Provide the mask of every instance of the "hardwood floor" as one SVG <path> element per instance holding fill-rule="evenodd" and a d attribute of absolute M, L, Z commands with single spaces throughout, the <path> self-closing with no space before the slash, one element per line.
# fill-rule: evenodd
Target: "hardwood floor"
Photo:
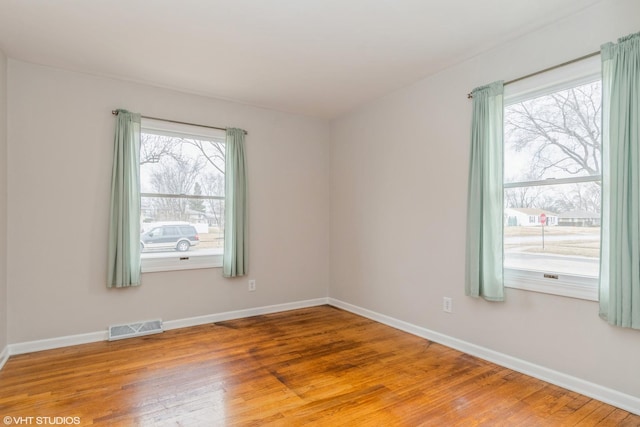
<path fill-rule="evenodd" d="M 323 306 L 169 331 L 162 334 L 113 342 L 101 342 L 11 357 L 0 374 L 0 417 L 24 417 L 10 419 L 12 425 L 45 423 L 118 426 L 176 425 L 185 426 L 246 425 L 407 426 L 574 426 L 640 426 L 640 417 L 603 403 L 332 307 Z"/>

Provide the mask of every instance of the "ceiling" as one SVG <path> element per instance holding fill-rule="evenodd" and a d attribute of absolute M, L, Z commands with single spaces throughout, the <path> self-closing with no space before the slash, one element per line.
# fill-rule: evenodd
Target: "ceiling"
<path fill-rule="evenodd" d="M 273 109 L 332 119 L 363 104 L 518 36 L 584 9 L 599 0 L 216 0 L 0 0 L 0 47 L 10 58 L 71 70 L 141 82 Z"/>

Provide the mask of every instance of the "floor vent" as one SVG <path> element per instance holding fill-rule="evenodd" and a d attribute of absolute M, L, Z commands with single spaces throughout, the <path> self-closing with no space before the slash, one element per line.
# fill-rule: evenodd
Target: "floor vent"
<path fill-rule="evenodd" d="M 111 325 L 109 328 L 109 339 L 110 341 L 153 334 L 159 333 L 163 332 L 162 320 L 158 319 L 159 320 L 153 320 L 136 323 L 116 325 Z"/>

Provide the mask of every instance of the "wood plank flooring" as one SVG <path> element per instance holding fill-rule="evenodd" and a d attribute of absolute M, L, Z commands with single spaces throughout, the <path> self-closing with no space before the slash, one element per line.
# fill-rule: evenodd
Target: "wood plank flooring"
<path fill-rule="evenodd" d="M 125 426 L 216 426 L 220 425 L 341 426 L 640 426 L 640 417 L 592 399 L 329 306 L 323 306 L 169 331 L 158 335 L 112 342 L 101 342 L 11 357 L 0 374 L 0 419 L 11 416 L 13 426 L 31 416 L 33 426 L 39 421 L 77 422 L 82 425 Z"/>

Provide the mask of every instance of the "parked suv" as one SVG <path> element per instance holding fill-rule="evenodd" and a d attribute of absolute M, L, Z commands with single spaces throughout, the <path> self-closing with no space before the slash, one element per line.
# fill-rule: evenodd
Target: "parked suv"
<path fill-rule="evenodd" d="M 141 250 L 150 249 L 174 249 L 181 252 L 188 251 L 191 246 L 196 246 L 199 242 L 199 237 L 194 226 L 190 225 L 160 225 L 149 230 L 141 234 Z"/>

